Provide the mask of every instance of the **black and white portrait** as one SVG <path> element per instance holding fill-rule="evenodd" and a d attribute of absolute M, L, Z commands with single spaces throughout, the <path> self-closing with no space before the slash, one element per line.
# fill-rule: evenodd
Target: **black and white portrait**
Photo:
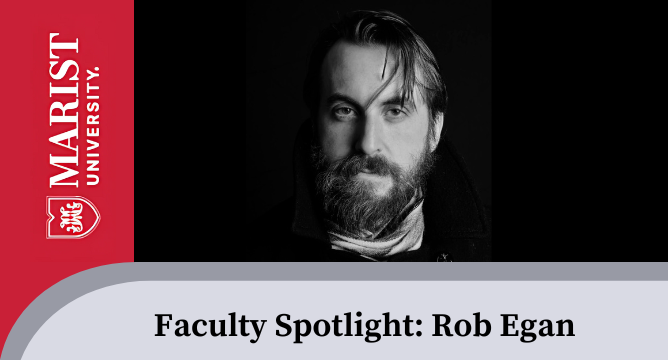
<path fill-rule="evenodd" d="M 489 9 L 468 8 L 464 5 L 437 8 L 401 6 L 362 10 L 351 4 L 320 6 L 302 4 L 298 8 L 265 6 L 247 9 L 247 24 L 246 227 L 252 234 L 245 254 L 253 261 L 491 261 L 491 41 Z"/>

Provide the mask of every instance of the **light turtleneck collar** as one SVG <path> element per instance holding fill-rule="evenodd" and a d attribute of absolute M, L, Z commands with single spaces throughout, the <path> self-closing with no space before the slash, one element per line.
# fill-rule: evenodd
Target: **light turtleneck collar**
<path fill-rule="evenodd" d="M 407 251 L 416 250 L 421 246 L 424 228 L 424 219 L 422 209 L 423 201 L 422 192 L 418 191 L 411 201 L 407 204 L 397 217 L 389 222 L 376 233 L 364 229 L 358 234 L 352 234 L 342 229 L 336 224 L 328 220 L 324 221 L 326 226 L 329 239 L 333 249 L 352 252 L 375 261 L 380 261 L 390 256 Z"/>

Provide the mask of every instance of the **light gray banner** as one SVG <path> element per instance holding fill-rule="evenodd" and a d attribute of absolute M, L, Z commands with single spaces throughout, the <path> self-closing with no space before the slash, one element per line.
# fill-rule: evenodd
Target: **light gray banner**
<path fill-rule="evenodd" d="M 88 270 L 65 279 L 43 293 L 25 310 L 12 329 L 3 348 L 2 359 L 20 359 L 28 344 L 40 327 L 54 314 L 70 302 L 86 294 L 108 286 L 136 281 L 179 280 L 288 281 L 404 281 L 532 281 L 536 280 L 549 281 L 609 281 L 668 280 L 668 264 L 662 263 L 450 263 L 422 264 L 304 263 L 126 263 L 105 266 Z M 499 294 L 489 294 L 482 299 L 493 303 Z M 635 308 L 644 306 L 639 302 L 626 304 Z M 541 282 L 547 290 L 557 285 Z M 433 285 L 445 291 L 453 286 Z M 322 316 L 329 315 L 328 309 L 321 309 Z M 619 288 L 620 295 L 625 292 L 615 284 L 612 288 Z M 397 311 L 409 314 L 409 310 L 398 309 Z M 277 294 L 262 294 L 270 298 Z M 655 320 L 663 322 L 665 318 Z"/>

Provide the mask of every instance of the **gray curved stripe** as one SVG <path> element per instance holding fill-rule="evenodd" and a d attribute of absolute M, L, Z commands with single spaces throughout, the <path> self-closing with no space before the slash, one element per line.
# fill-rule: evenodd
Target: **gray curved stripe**
<path fill-rule="evenodd" d="M 19 360 L 33 337 L 39 329 L 53 314 L 72 301 L 88 293 L 108 286 L 135 281 L 187 281 L 191 280 L 234 281 L 309 281 L 313 280 L 332 281 L 381 281 L 385 280 L 402 281 L 562 281 L 663 281 L 668 280 L 668 263 L 409 263 L 405 264 L 373 263 L 121 263 L 92 268 L 64 279 L 45 291 L 26 308 L 12 328 L 5 343 L 1 358 L 5 360 Z"/>

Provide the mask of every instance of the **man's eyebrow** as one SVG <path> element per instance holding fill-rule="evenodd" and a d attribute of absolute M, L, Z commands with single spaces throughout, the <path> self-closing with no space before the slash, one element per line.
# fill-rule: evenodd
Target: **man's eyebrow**
<path fill-rule="evenodd" d="M 348 96 L 345 95 L 337 92 L 331 95 L 326 99 L 326 103 L 329 105 L 333 104 L 334 102 L 341 101 L 346 102 L 352 105 L 358 109 L 363 109 L 364 107 L 356 101 Z"/>
<path fill-rule="evenodd" d="M 336 92 L 329 96 L 326 100 L 327 105 L 330 105 L 338 101 L 346 102 L 352 105 L 355 109 L 360 111 L 367 108 L 350 97 L 340 93 Z M 404 99 L 399 95 L 397 94 L 386 100 L 381 103 L 381 106 L 395 105 L 396 106 L 402 106 L 412 111 L 416 108 L 412 100 L 408 100 Z"/>
<path fill-rule="evenodd" d="M 402 106 L 407 108 L 412 111 L 415 107 L 415 106 L 412 100 L 408 100 L 404 99 L 399 95 L 396 95 L 384 101 L 380 104 L 383 106 L 392 105 Z"/>

